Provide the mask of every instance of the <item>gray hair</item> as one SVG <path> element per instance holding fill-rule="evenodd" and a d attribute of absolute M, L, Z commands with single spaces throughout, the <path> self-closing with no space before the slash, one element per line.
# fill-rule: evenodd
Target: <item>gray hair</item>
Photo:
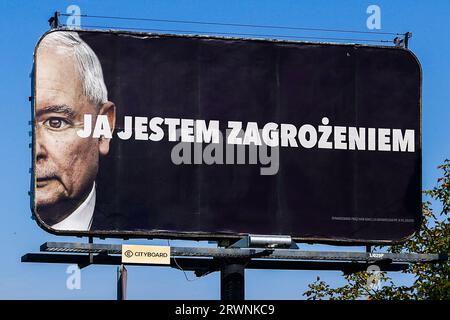
<path fill-rule="evenodd" d="M 76 32 L 70 31 L 57 31 L 47 34 L 42 40 L 40 45 L 47 47 L 65 49 L 71 50 L 77 63 L 77 68 L 79 72 L 81 79 L 85 96 L 93 103 L 97 106 L 100 106 L 108 100 L 106 87 L 104 82 L 102 68 L 97 56 L 87 43 L 84 42 Z"/>

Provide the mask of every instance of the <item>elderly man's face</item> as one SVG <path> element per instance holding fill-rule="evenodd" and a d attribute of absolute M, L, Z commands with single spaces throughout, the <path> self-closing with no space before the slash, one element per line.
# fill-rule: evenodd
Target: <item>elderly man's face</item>
<path fill-rule="evenodd" d="M 86 198 L 92 187 L 98 171 L 99 155 L 106 155 L 109 150 L 109 139 L 80 138 L 76 132 L 84 126 L 83 120 L 84 114 L 93 114 L 93 122 L 98 114 L 107 114 L 114 128 L 114 105 L 106 103 L 99 109 L 84 96 L 82 84 L 75 60 L 71 51 L 66 49 L 41 47 L 37 51 L 36 72 L 35 148 L 36 179 L 35 204 L 40 217 L 48 224 L 53 224 L 62 220 L 77 208 Z"/>

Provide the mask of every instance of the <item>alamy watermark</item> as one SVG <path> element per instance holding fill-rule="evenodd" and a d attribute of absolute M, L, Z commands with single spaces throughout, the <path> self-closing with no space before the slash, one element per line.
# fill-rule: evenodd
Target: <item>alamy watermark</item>
<path fill-rule="evenodd" d="M 78 265 L 74 264 L 68 266 L 66 270 L 66 274 L 68 274 L 68 276 L 66 280 L 66 288 L 69 290 L 80 290 L 81 288 L 81 271 Z"/>
<path fill-rule="evenodd" d="M 377 5 L 369 5 L 367 8 L 366 13 L 370 15 L 369 16 L 366 21 L 366 25 L 369 30 L 377 30 L 381 29 L 381 8 Z"/>
<path fill-rule="evenodd" d="M 178 165 L 204 164 L 207 165 L 243 165 L 247 164 L 254 165 L 260 164 L 260 175 L 274 175 L 278 173 L 279 167 L 279 155 L 280 151 L 278 146 L 271 147 L 262 141 L 257 144 L 238 144 L 228 143 L 233 130 L 226 130 L 225 140 L 221 131 L 217 131 L 218 139 L 215 143 L 204 144 L 200 142 L 182 142 L 181 137 L 182 133 L 179 129 L 176 131 L 177 139 L 181 141 L 174 146 L 171 151 L 171 160 L 173 164 Z M 236 139 L 246 140 L 244 131 L 240 130 L 236 134 Z M 260 136 L 263 134 L 262 130 L 258 130 Z"/>
<path fill-rule="evenodd" d="M 77 5 L 71 5 L 66 8 L 66 14 L 68 14 L 67 21 L 66 19 L 66 24 L 67 28 L 75 30 L 77 30 L 81 29 L 81 10 L 79 6 Z"/>
<path fill-rule="evenodd" d="M 368 277 L 366 283 L 366 288 L 369 290 L 377 290 L 381 288 L 381 271 L 379 266 L 375 265 L 370 265 L 367 269 Z"/>

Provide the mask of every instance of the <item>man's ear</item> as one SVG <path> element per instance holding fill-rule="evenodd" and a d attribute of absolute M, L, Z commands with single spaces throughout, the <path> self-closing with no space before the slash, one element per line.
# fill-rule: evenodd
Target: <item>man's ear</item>
<path fill-rule="evenodd" d="M 109 125 L 111 129 L 111 133 L 115 132 L 114 131 L 116 119 L 116 110 L 115 106 L 112 102 L 108 101 L 102 105 L 99 111 L 99 115 L 106 115 L 108 119 Z M 108 154 L 109 150 L 110 139 L 102 136 L 99 140 L 99 149 L 100 155 L 104 156 Z"/>

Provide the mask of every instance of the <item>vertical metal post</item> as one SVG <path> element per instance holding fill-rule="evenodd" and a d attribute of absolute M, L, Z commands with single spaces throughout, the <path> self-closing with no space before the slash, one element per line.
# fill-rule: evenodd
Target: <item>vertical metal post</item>
<path fill-rule="evenodd" d="M 410 32 L 406 32 L 408 33 L 405 33 L 404 43 L 404 47 L 407 48 L 408 48 L 409 42 L 409 38 L 413 37 L 412 36 L 412 33 Z"/>
<path fill-rule="evenodd" d="M 237 259 L 223 259 L 220 271 L 221 277 L 221 300 L 245 300 L 245 261 Z"/>
<path fill-rule="evenodd" d="M 126 300 L 127 284 L 127 270 L 123 264 L 118 267 L 117 272 L 117 300 Z"/>
<path fill-rule="evenodd" d="M 93 254 L 91 251 L 89 254 L 89 264 L 93 264 Z M 88 243 L 91 244 L 93 244 L 93 237 L 90 236 L 88 239 Z"/>
<path fill-rule="evenodd" d="M 59 27 L 59 18 L 60 12 L 56 11 L 55 11 L 54 15 L 48 20 L 49 24 L 52 29 L 55 29 Z"/>

